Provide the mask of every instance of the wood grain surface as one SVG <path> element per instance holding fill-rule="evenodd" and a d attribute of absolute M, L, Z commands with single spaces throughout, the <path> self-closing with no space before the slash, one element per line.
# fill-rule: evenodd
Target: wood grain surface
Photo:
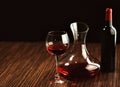
<path fill-rule="evenodd" d="M 0 87 L 120 87 L 120 50 L 120 46 L 118 43 L 117 48 L 117 56 L 116 69 L 114 73 L 101 73 L 101 72 L 94 78 L 87 80 L 80 81 L 75 83 L 76 82 L 72 82 L 68 81 L 66 83 L 62 84 L 57 84 L 53 85 L 49 84 L 49 80 L 54 76 L 55 72 L 55 61 L 54 57 L 47 53 L 44 42 L 0 42 Z M 87 44 L 88 49 L 92 55 L 93 55 L 96 57 L 100 60 L 100 45 L 95 43 L 89 43 L 91 44 Z"/>

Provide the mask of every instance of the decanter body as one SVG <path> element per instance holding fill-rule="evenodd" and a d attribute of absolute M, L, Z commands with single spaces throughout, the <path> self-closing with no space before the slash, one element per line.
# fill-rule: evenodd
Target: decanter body
<path fill-rule="evenodd" d="M 100 68 L 99 61 L 90 55 L 88 51 L 87 52 L 86 43 L 86 36 L 89 29 L 87 25 L 84 23 L 79 22 L 75 22 L 70 25 L 70 26 L 73 33 L 74 41 L 74 43 L 71 50 L 66 53 L 66 54 L 62 56 L 61 60 L 59 61 L 58 70 L 59 74 L 66 79 L 71 80 L 76 80 L 85 79 L 93 77 L 99 72 Z"/>

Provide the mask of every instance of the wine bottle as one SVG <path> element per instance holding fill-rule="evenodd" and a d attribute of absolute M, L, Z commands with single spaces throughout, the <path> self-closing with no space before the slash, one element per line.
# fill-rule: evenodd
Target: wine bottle
<path fill-rule="evenodd" d="M 115 28 L 113 27 L 112 22 L 112 8 L 106 8 L 105 17 L 105 26 L 102 30 L 101 38 L 102 36 L 101 41 L 101 71 L 104 72 L 114 72 L 115 71 L 116 57 L 116 44 L 117 32 Z"/>

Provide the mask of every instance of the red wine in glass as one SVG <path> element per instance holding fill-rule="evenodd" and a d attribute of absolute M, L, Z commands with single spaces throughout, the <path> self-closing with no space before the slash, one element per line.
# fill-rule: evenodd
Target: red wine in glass
<path fill-rule="evenodd" d="M 48 52 L 51 54 L 60 55 L 64 54 L 68 47 L 68 44 L 65 44 L 58 43 L 50 45 L 47 47 Z"/>

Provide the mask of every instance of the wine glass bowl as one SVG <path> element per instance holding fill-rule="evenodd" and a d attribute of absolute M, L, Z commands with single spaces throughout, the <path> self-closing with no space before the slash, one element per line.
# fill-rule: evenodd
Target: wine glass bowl
<path fill-rule="evenodd" d="M 48 37 L 47 35 L 46 43 L 47 51 L 52 55 L 56 55 L 60 56 L 60 55 L 64 54 L 67 49 L 69 45 L 69 41 L 68 36 L 66 31 L 52 31 L 48 32 Z"/>

